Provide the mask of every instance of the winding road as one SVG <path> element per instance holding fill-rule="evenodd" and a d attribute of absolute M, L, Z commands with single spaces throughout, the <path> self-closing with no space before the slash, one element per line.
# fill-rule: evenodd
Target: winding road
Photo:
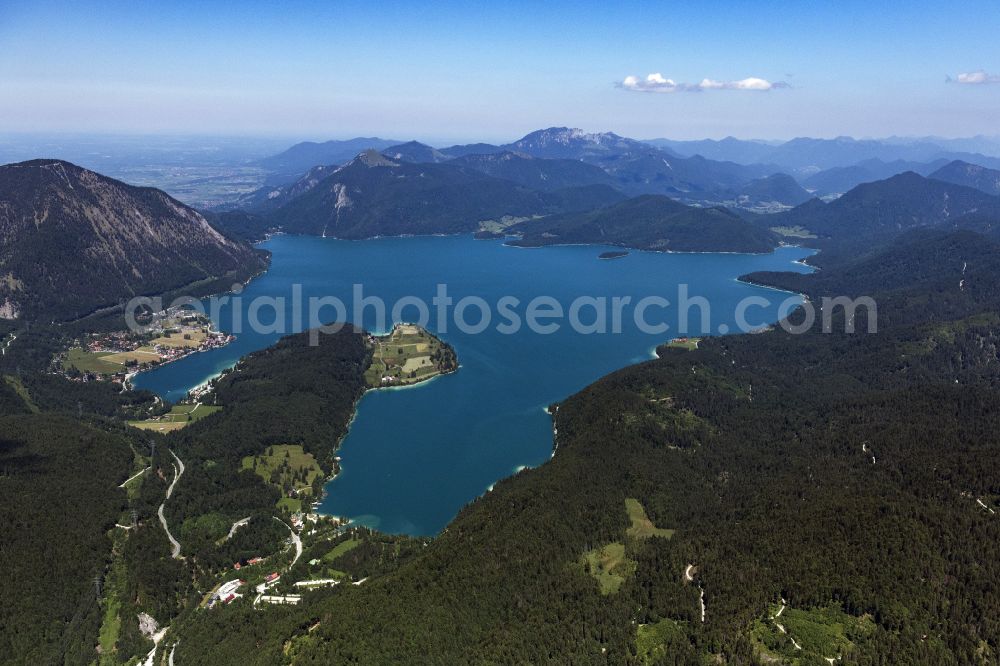
<path fill-rule="evenodd" d="M 300 537 L 291 526 L 290 526 L 284 521 L 274 516 L 275 520 L 286 526 L 289 530 L 296 550 L 296 554 L 291 563 L 289 564 L 288 569 L 292 568 L 303 553 L 303 545 Z"/>
<path fill-rule="evenodd" d="M 174 538 L 169 529 L 167 521 L 164 514 L 165 501 L 169 500 L 178 481 L 185 471 L 184 463 L 171 451 L 170 452 L 177 463 L 173 465 L 175 473 L 175 476 L 172 482 L 168 487 L 164 501 L 158 508 L 158 517 L 171 544 L 172 550 L 172 557 L 175 559 L 182 559 L 180 554 L 181 550 L 181 544 Z"/>

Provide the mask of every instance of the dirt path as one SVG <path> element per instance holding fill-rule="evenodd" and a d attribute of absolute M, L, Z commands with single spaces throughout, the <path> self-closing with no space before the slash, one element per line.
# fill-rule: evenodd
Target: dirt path
<path fill-rule="evenodd" d="M 117 487 L 123 488 L 130 482 L 136 478 L 140 476 L 151 469 L 151 467 L 147 467 L 125 480 L 125 481 Z"/>

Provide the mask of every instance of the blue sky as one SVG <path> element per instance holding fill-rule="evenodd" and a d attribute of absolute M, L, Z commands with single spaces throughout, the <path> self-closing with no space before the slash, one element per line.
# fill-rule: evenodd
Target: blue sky
<path fill-rule="evenodd" d="M 81 132 L 264 135 L 319 139 L 371 135 L 432 141 L 507 140 L 543 126 L 567 125 L 643 138 L 853 136 L 999 134 L 996 119 L 1000 117 L 1000 2 L 885 2 L 745 2 L 651 3 L 568 2 L 416 3 L 374 2 L 285 3 L 110 2 L 92 3 L 0 2 L 0 130 L 18 132 Z M 778 86 L 766 91 L 737 89 L 750 77 Z M 945 82 L 964 73 L 969 83 Z M 638 84 L 622 86 L 630 75 Z"/>

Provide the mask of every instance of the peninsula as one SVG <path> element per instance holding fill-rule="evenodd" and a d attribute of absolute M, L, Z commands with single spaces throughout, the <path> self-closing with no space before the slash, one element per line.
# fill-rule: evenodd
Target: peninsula
<path fill-rule="evenodd" d="M 370 388 L 379 388 L 409 386 L 425 381 L 442 374 L 448 374 L 457 370 L 458 364 L 455 349 L 416 324 L 396 323 L 390 333 L 380 336 L 368 335 L 367 343 L 372 352 L 371 363 L 365 373 L 365 380 Z"/>

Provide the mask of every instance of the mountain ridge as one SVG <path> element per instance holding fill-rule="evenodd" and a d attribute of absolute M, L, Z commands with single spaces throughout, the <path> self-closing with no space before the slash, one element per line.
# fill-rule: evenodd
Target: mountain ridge
<path fill-rule="evenodd" d="M 0 302 L 6 315 L 73 317 L 133 296 L 162 292 L 226 275 L 243 279 L 264 267 L 266 261 L 246 244 L 223 236 L 199 213 L 157 189 L 132 186 L 61 160 L 40 159 L 0 167 L 0 239 Z"/>

